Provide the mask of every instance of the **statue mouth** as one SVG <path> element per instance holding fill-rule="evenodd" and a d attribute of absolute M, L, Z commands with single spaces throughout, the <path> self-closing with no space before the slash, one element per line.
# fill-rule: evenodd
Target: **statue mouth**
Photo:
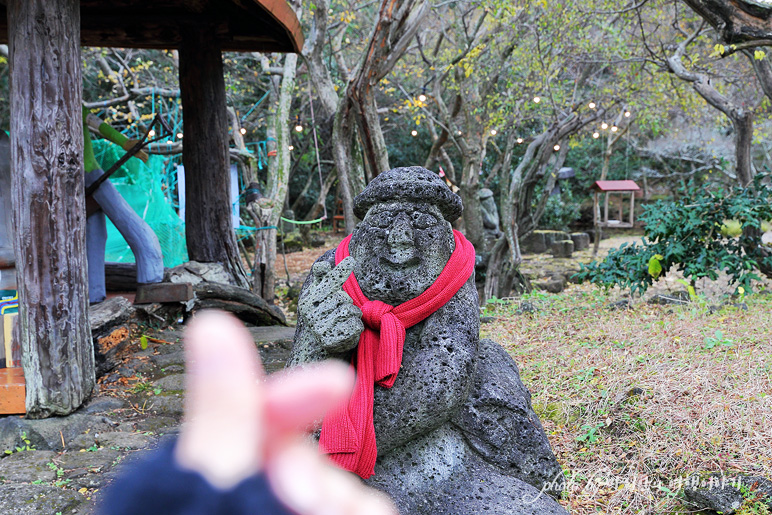
<path fill-rule="evenodd" d="M 381 256 L 380 260 L 382 265 L 394 270 L 404 270 L 418 266 L 420 262 L 420 259 L 414 251 L 412 252 L 401 252 L 391 253 Z"/>

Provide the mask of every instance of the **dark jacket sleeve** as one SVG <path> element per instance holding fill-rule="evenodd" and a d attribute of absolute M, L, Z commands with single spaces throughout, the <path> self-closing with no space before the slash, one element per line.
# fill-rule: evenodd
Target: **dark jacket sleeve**
<path fill-rule="evenodd" d="M 170 443 L 149 454 L 145 459 L 126 468 L 108 488 L 98 512 L 103 515 L 150 515 L 154 514 L 173 515 L 243 515 L 249 514 L 272 515 L 293 515 L 292 511 L 288 509 L 275 497 L 265 476 L 261 474 L 249 477 L 230 490 L 224 491 L 216 489 L 199 474 L 179 467 L 173 457 L 174 443 Z"/>

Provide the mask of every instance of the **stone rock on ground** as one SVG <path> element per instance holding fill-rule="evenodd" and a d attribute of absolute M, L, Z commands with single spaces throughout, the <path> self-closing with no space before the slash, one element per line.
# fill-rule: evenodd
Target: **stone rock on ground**
<path fill-rule="evenodd" d="M 201 263 L 192 261 L 183 264 L 165 271 L 164 277 L 164 281 L 175 283 L 189 283 L 195 285 L 205 282 L 212 282 L 230 285 L 234 285 L 234 280 L 221 263 Z"/>
<path fill-rule="evenodd" d="M 88 449 L 95 445 L 104 448 L 118 450 L 135 450 L 146 449 L 154 446 L 157 440 L 156 437 L 140 433 L 120 432 L 108 432 L 106 433 L 99 433 L 85 434 L 78 437 L 71 442 L 71 449 Z"/>
<path fill-rule="evenodd" d="M 589 248 L 590 244 L 590 235 L 584 231 L 579 233 L 571 233 L 570 236 L 571 239 L 574 243 L 574 251 L 581 251 Z"/>
<path fill-rule="evenodd" d="M 561 293 L 565 289 L 567 281 L 565 277 L 561 275 L 557 274 L 544 281 L 535 282 L 533 283 L 536 288 L 540 290 L 546 291 L 553 294 Z"/>
<path fill-rule="evenodd" d="M 690 303 L 690 297 L 688 292 L 684 291 L 680 291 L 667 294 L 654 294 L 647 302 L 654 305 L 684 305 Z"/>
<path fill-rule="evenodd" d="M 0 488 L 0 507 L 3 513 L 12 513 L 16 515 L 27 515 L 56 514 L 69 515 L 90 513 L 89 507 L 83 505 L 86 498 L 76 491 L 47 485 L 25 484 L 2 484 Z"/>
<path fill-rule="evenodd" d="M 163 390 L 170 391 L 185 391 L 185 374 L 173 374 L 161 378 L 153 382 L 154 386 Z"/>
<path fill-rule="evenodd" d="M 574 242 L 569 239 L 565 239 L 567 240 L 553 241 L 550 246 L 550 252 L 554 258 L 571 258 L 574 250 Z"/>
<path fill-rule="evenodd" d="M 571 239 L 568 233 L 561 231 L 538 230 L 534 231 L 520 242 L 523 253 L 545 253 L 550 251 L 552 243 L 555 241 L 562 241 Z"/>
<path fill-rule="evenodd" d="M 31 446 L 39 450 L 50 450 L 59 451 L 63 450 L 62 441 L 68 442 L 89 429 L 98 431 L 109 430 L 110 424 L 106 421 L 104 416 L 76 413 L 65 417 L 60 417 L 38 420 L 31 420 L 14 417 L 8 417 L 0 418 L 0 449 L 12 449 L 23 445 L 22 434 L 26 434 Z"/>
<path fill-rule="evenodd" d="M 120 455 L 119 451 L 107 448 L 101 448 L 94 451 L 81 452 L 79 451 L 69 451 L 62 454 L 52 461 L 65 471 L 77 469 L 91 469 L 104 471 L 109 470 Z"/>
<path fill-rule="evenodd" d="M 284 368 L 290 354 L 295 331 L 294 327 L 266 326 L 262 327 L 249 327 L 248 329 L 252 335 L 260 355 L 264 367 L 267 373 L 272 373 Z"/>
<path fill-rule="evenodd" d="M 739 474 L 730 476 L 715 473 L 702 477 L 694 475 L 687 478 L 684 490 L 684 496 L 686 500 L 692 507 L 702 510 L 709 510 L 727 515 L 733 515 L 739 510 L 745 500 L 743 489 L 753 497 L 761 497 L 768 508 L 772 510 L 772 481 L 763 477 Z"/>
<path fill-rule="evenodd" d="M 30 451 L 19 451 L 0 459 L 0 480 L 4 481 L 19 482 L 32 482 L 36 480 L 40 480 L 48 482 L 56 479 L 56 471 L 48 465 L 57 454 L 52 451 L 43 451 L 34 450 Z"/>
<path fill-rule="evenodd" d="M 284 235 L 283 242 L 283 249 L 282 246 L 282 239 L 280 235 L 277 235 L 278 242 L 278 249 L 280 252 L 289 253 L 299 252 L 303 250 L 303 239 L 301 235 L 297 232 L 293 232 Z"/>
<path fill-rule="evenodd" d="M 611 304 L 608 308 L 610 311 L 619 310 L 629 310 L 633 308 L 632 302 L 628 299 L 622 299 Z"/>

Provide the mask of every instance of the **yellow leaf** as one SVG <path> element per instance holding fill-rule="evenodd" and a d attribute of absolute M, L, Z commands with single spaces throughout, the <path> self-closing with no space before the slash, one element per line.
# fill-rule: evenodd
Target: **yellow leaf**
<path fill-rule="evenodd" d="M 79 493 L 84 494 L 88 491 L 88 489 L 84 487 L 83 487 L 78 490 Z"/>
<path fill-rule="evenodd" d="M 754 59 L 757 60 L 763 60 L 765 56 L 766 55 L 764 51 L 760 50 L 756 50 L 754 53 Z"/>

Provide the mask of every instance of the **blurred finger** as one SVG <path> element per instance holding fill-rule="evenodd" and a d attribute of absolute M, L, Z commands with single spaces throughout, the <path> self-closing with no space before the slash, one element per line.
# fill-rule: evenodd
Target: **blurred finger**
<path fill-rule="evenodd" d="M 266 424 L 270 427 L 271 439 L 284 435 L 296 435 L 305 431 L 311 423 L 323 417 L 326 412 L 347 402 L 354 384 L 354 374 L 351 367 L 342 362 L 331 360 L 326 362 L 299 367 L 276 373 L 269 378 L 265 386 L 265 412 Z"/>
<path fill-rule="evenodd" d="M 267 463 L 267 473 L 273 489 L 279 499 L 291 509 L 302 515 L 399 515 L 391 502 L 384 494 L 366 486 L 355 476 L 331 465 L 313 449 L 303 445 L 294 445 Z"/>
<path fill-rule="evenodd" d="M 238 320 L 226 313 L 212 311 L 199 314 L 188 325 L 185 336 L 187 390 L 185 400 L 185 420 L 175 452 L 176 459 L 182 466 L 199 472 L 215 487 L 226 489 L 259 470 L 262 464 L 260 458 L 264 438 L 262 410 L 262 371 L 259 357 L 250 334 Z"/>

